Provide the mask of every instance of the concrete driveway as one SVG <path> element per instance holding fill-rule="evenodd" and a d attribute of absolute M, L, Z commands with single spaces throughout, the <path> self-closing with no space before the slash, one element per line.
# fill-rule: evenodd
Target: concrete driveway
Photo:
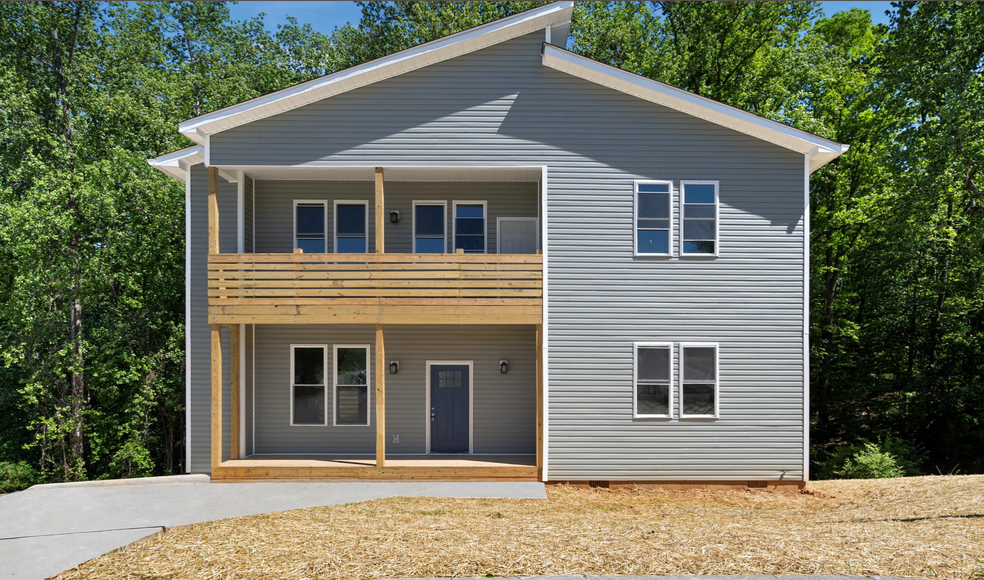
<path fill-rule="evenodd" d="M 543 483 L 529 482 L 338 482 L 210 483 L 207 476 L 179 476 L 172 478 L 150 478 L 146 481 L 132 480 L 110 484 L 84 484 L 36 486 L 24 491 L 0 497 L 0 579 L 39 579 L 55 574 L 104 553 L 172 527 L 227 518 L 311 507 L 349 503 L 396 496 L 541 499 L 546 497 Z"/>

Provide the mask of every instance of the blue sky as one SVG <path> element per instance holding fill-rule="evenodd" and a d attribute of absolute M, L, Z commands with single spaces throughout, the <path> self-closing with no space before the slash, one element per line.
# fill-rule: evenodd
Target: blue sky
<path fill-rule="evenodd" d="M 295 16 L 301 24 L 310 23 L 315 30 L 329 35 L 337 26 L 343 26 L 348 22 L 358 24 L 361 14 L 359 7 L 353 2 L 331 1 L 246 1 L 230 7 L 233 18 L 242 20 L 253 17 L 262 12 L 266 13 L 265 23 L 271 31 L 275 31 L 278 24 L 285 24 L 287 16 Z M 828 16 L 834 13 L 856 7 L 868 10 L 871 14 L 873 22 L 888 24 L 888 19 L 884 12 L 891 9 L 889 1 L 860 1 L 844 0 L 821 2 L 824 11 Z"/>

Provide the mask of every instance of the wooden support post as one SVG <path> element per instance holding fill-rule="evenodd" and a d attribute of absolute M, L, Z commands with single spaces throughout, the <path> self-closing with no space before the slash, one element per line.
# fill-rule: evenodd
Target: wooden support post
<path fill-rule="evenodd" d="M 385 249 L 384 234 L 385 211 L 384 196 L 384 175 L 382 167 L 375 167 L 375 253 L 384 253 Z"/>
<path fill-rule="evenodd" d="M 218 168 L 211 166 L 208 170 L 208 254 L 217 254 L 220 252 L 219 245 L 219 175 Z"/>
<path fill-rule="evenodd" d="M 230 459 L 239 459 L 240 441 L 240 400 L 241 376 L 240 372 L 241 364 L 241 325 L 234 324 L 230 326 L 230 419 Z"/>
<path fill-rule="evenodd" d="M 544 453 L 543 440 L 544 425 L 543 374 L 543 327 L 541 323 L 536 326 L 536 338 L 535 342 L 536 356 L 535 382 L 536 386 L 536 456 L 537 478 L 541 482 L 543 479 L 543 457 Z"/>
<path fill-rule="evenodd" d="M 211 450 L 211 465 L 213 474 L 222 461 L 222 361 L 221 338 L 221 325 L 211 325 Z"/>
<path fill-rule="evenodd" d="M 376 328 L 375 390 L 376 408 L 376 468 L 381 468 L 385 466 L 385 436 L 385 383 L 386 369 L 384 339 L 384 325 L 377 323 Z"/>

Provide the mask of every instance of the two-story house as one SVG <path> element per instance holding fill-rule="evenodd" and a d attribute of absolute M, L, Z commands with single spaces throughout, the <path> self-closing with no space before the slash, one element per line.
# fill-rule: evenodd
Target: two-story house
<path fill-rule="evenodd" d="M 800 484 L 808 479 L 808 253 L 810 173 L 845 152 L 846 146 L 566 51 L 572 2 L 556 2 L 183 122 L 178 130 L 199 144 L 149 161 L 186 185 L 187 285 L 187 465 L 190 472 L 209 472 L 214 479 L 301 478 L 467 479 Z"/>

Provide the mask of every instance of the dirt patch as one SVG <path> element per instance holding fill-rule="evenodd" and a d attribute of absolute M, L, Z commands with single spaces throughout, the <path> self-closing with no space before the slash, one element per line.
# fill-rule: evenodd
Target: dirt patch
<path fill-rule="evenodd" d="M 171 531 L 152 541 L 116 551 L 64 573 L 57 578 L 321 578 L 325 579 L 583 574 L 829 574 L 907 576 L 972 579 L 984 577 L 984 475 L 863 481 L 813 482 L 808 493 L 743 490 L 577 489 L 565 486 L 548 487 L 546 500 L 513 500 L 401 498 L 232 519 Z"/>

